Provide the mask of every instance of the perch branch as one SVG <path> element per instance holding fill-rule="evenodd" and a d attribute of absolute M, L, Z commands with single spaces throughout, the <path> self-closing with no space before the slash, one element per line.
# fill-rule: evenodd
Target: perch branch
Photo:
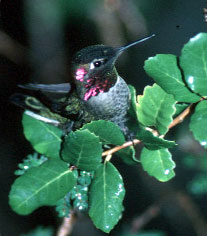
<path fill-rule="evenodd" d="M 117 146 L 113 148 L 102 153 L 102 156 L 106 156 L 111 155 L 116 152 L 120 150 L 130 146 L 135 145 L 141 142 L 140 140 L 136 139 L 134 139 L 132 143 L 132 141 L 127 142 L 120 146 Z"/>
<path fill-rule="evenodd" d="M 168 128 L 170 129 L 180 123 L 184 121 L 183 120 L 187 117 L 185 116 L 188 116 L 191 111 L 193 106 L 194 106 L 194 102 L 193 104 L 189 105 L 182 113 L 175 118 L 169 126 Z"/>

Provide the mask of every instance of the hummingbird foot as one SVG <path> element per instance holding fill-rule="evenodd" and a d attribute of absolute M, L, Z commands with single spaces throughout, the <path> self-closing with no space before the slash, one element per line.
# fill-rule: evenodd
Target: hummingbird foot
<path fill-rule="evenodd" d="M 124 135 L 126 139 L 126 141 L 132 141 L 133 143 L 133 139 L 135 138 L 135 133 L 129 129 L 127 125 L 124 123 L 119 123 L 118 125 L 124 134 Z"/>

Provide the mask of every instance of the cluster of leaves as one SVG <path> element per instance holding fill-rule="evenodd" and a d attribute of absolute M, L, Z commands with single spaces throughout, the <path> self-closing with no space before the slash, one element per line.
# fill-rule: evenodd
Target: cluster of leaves
<path fill-rule="evenodd" d="M 125 144 L 125 138 L 118 126 L 111 122 L 100 120 L 86 124 L 80 129 L 70 133 L 64 137 L 62 130 L 33 118 L 24 113 L 23 120 L 24 134 L 37 152 L 46 156 L 49 159 L 37 167 L 32 167 L 16 180 L 12 186 L 10 194 L 10 205 L 16 213 L 25 215 L 44 205 L 53 206 L 64 197 L 68 202 L 71 198 L 75 203 L 75 198 L 70 197 L 80 193 L 84 195 L 84 208 L 88 208 L 88 213 L 96 227 L 108 234 L 118 222 L 122 214 L 125 191 L 122 177 L 116 167 L 110 162 L 112 155 L 107 155 L 104 161 L 102 154 L 107 147 Z M 179 59 L 174 55 L 157 55 L 148 59 L 145 63 L 145 72 L 154 79 L 156 84 L 146 87 L 142 96 L 137 97 L 135 89 L 130 85 L 131 97 L 131 107 L 129 111 L 131 118 L 134 122 L 130 125 L 139 140 L 144 144 L 139 161 L 135 158 L 134 146 L 123 149 L 116 153 L 127 163 L 134 164 L 140 162 L 144 170 L 151 176 L 162 182 L 170 180 L 174 175 L 175 164 L 168 149 L 175 146 L 175 142 L 163 139 L 169 129 L 169 125 L 173 122 L 173 118 L 181 113 L 183 109 L 191 103 L 196 103 L 195 111 L 191 117 L 190 127 L 196 139 L 200 142 L 202 146 L 207 147 L 207 102 L 204 98 L 207 94 L 207 34 L 201 33 L 194 37 L 185 45 Z M 94 172 L 94 176 L 90 183 L 87 182 L 87 174 L 83 176 L 77 173 L 76 168 L 83 173 Z M 87 185 L 87 191 L 83 192 L 83 188 L 80 187 L 80 176 Z M 80 203 L 72 207 L 80 207 Z"/>
<path fill-rule="evenodd" d="M 207 103 L 206 99 L 207 93 L 207 33 L 200 33 L 191 39 L 183 48 L 181 52 L 181 55 L 178 59 L 175 55 L 167 54 L 160 54 L 148 59 L 145 63 L 145 70 L 166 93 L 172 94 L 176 102 L 176 108 L 186 107 L 186 103 L 196 103 L 195 110 L 191 117 L 190 126 L 190 130 L 192 131 L 195 138 L 203 147 L 207 148 Z"/>

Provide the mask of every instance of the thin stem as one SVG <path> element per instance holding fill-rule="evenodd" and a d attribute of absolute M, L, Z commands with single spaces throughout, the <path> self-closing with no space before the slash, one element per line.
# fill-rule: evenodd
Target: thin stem
<path fill-rule="evenodd" d="M 189 115 L 191 111 L 193 106 L 194 106 L 194 102 L 193 104 L 189 105 L 182 113 L 175 118 L 169 126 L 168 128 L 170 129 L 180 123 L 183 122 L 184 119 Z"/>
<path fill-rule="evenodd" d="M 134 139 L 132 143 L 132 141 L 127 142 L 120 146 L 117 146 L 113 148 L 102 153 L 102 156 L 106 156 L 111 155 L 116 152 L 120 150 L 130 146 L 135 145 L 141 142 L 140 140 L 136 139 Z"/>

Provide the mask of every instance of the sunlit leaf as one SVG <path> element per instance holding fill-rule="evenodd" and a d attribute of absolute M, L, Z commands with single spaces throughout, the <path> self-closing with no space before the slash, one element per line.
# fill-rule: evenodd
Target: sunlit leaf
<path fill-rule="evenodd" d="M 169 124 L 173 121 L 172 117 L 175 112 L 175 105 L 176 101 L 174 99 L 172 95 L 168 94 L 156 84 L 152 85 L 154 86 L 149 86 L 145 87 L 144 93 L 143 96 L 138 96 L 138 108 L 137 106 L 138 117 L 139 121 L 145 126 L 152 126 L 156 128 L 159 132 L 161 134 L 165 134 L 168 130 L 168 128 Z"/>
<path fill-rule="evenodd" d="M 136 92 L 135 88 L 131 85 L 128 85 L 130 91 L 131 97 L 131 102 L 129 110 L 129 114 L 134 118 L 137 119 L 137 99 Z"/>
<path fill-rule="evenodd" d="M 61 141 L 62 132 L 60 129 L 52 125 L 45 123 L 34 118 L 24 113 L 22 121 L 24 130 L 24 134 L 27 139 L 32 145 L 35 150 L 40 153 L 45 155 L 45 156 L 53 158 L 59 158 L 59 153 L 62 140 Z"/>
<path fill-rule="evenodd" d="M 177 64 L 177 58 L 175 55 L 169 54 L 158 54 L 157 56 L 151 57 L 147 60 L 146 59 L 144 68 L 147 74 L 154 79 L 154 80 L 165 92 L 173 95 L 176 101 L 183 102 L 194 102 L 199 101 L 200 97 L 190 91 L 183 81 L 182 75 L 180 70 Z"/>
<path fill-rule="evenodd" d="M 165 148 L 171 148 L 175 146 L 177 144 L 173 141 L 166 140 L 160 137 L 155 136 L 152 132 L 143 127 L 140 127 L 140 128 L 136 135 L 137 138 L 142 141 L 146 148 L 148 148 L 150 150 L 155 150 Z"/>
<path fill-rule="evenodd" d="M 101 141 L 105 144 L 121 145 L 125 142 L 125 138 L 122 131 L 120 130 L 119 126 L 112 122 L 103 120 L 99 120 L 97 121 L 93 121 L 90 123 L 84 125 L 82 129 L 82 130 L 86 129 L 93 133 L 100 138 Z"/>
<path fill-rule="evenodd" d="M 87 130 L 82 130 L 80 131 L 70 132 L 70 133 L 66 138 L 64 142 L 62 153 L 62 155 L 63 159 L 69 163 L 74 165 L 80 169 L 87 171 L 94 170 L 98 167 L 102 160 L 102 146 L 99 140 L 99 138 Z"/>
<path fill-rule="evenodd" d="M 169 153 L 168 149 L 163 149 L 152 151 L 145 148 L 144 148 L 141 153 L 141 163 L 143 167 L 143 168 L 149 175 L 154 177 L 158 180 L 162 182 L 165 182 L 169 180 L 175 176 L 174 170 L 173 169 L 175 168 L 175 164 L 172 160 L 170 152 Z"/>
<path fill-rule="evenodd" d="M 9 201 L 10 205 L 15 212 L 22 215 L 26 215 L 29 214 L 39 207 L 49 205 L 49 206 L 53 205 L 75 186 L 76 180 L 72 172 L 68 167 L 68 164 L 60 160 L 48 160 L 40 166 L 31 168 L 23 175 L 16 179 L 12 186 L 9 196 Z"/>
<path fill-rule="evenodd" d="M 206 100 L 199 102 L 196 107 L 194 114 L 191 116 L 190 129 L 193 133 L 194 136 L 196 140 L 200 142 L 200 143 L 203 147 L 207 148 L 207 101 Z"/>
<path fill-rule="evenodd" d="M 180 59 L 180 64 L 183 70 L 185 76 L 185 80 L 188 85 L 191 89 L 193 91 L 203 96 L 207 96 L 207 33 L 200 33 L 190 39 L 190 41 L 183 47 Z"/>
<path fill-rule="evenodd" d="M 107 162 L 99 167 L 96 171 L 95 176 L 92 182 L 89 198 L 89 215 L 96 227 L 107 233 L 108 233 L 112 230 L 119 220 L 121 216 L 123 209 L 123 200 L 125 193 L 125 191 L 122 178 L 118 171 L 111 163 Z"/>

